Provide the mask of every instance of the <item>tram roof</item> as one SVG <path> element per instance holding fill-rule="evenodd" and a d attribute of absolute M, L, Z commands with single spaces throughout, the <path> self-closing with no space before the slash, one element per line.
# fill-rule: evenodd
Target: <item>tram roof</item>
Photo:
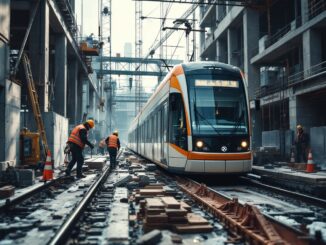
<path fill-rule="evenodd" d="M 231 65 L 219 62 L 213 61 L 203 61 L 199 62 L 195 62 L 183 63 L 182 66 L 185 73 L 191 72 L 193 71 L 214 69 L 221 70 L 232 73 L 237 73 L 237 75 L 240 71 L 240 69 L 238 67 Z"/>

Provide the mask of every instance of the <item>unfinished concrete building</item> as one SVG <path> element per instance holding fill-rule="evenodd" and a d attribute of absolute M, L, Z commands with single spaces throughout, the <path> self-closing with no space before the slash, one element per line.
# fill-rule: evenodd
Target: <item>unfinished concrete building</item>
<path fill-rule="evenodd" d="M 35 132 L 36 127 L 29 101 L 26 86 L 26 79 L 22 65 L 20 64 L 16 73 L 15 68 L 18 58 L 19 51 L 23 49 L 30 59 L 31 68 L 39 100 L 41 111 L 45 126 L 48 142 L 56 165 L 63 162 L 63 150 L 70 128 L 87 118 L 93 118 L 97 124 L 96 130 L 92 132 L 94 136 L 106 130 L 103 122 L 106 116 L 103 95 L 103 87 L 101 83 L 92 73 L 90 56 L 95 54 L 87 53 L 92 50 L 83 49 L 76 22 L 74 10 L 75 1 L 51 0 L 0 0 L 0 112 L 1 116 L 0 125 L 0 142 L 2 146 L 0 152 L 0 161 L 12 161 L 17 164 L 19 163 L 19 139 L 20 131 L 24 126 Z"/>
<path fill-rule="evenodd" d="M 297 124 L 302 124 L 310 136 L 310 144 L 314 157 L 315 162 L 322 166 L 326 167 L 326 76 L 326 2 L 322 0 L 288 0 L 284 1 L 274 0 L 270 1 L 256 1 L 260 5 L 244 7 L 225 5 L 206 5 L 201 7 L 201 28 L 207 31 L 201 34 L 201 60 L 216 60 L 238 66 L 243 69 L 249 84 L 249 94 L 253 133 L 252 138 L 253 149 L 257 152 L 268 148 L 276 151 L 279 156 L 285 160 L 289 158 Z"/>

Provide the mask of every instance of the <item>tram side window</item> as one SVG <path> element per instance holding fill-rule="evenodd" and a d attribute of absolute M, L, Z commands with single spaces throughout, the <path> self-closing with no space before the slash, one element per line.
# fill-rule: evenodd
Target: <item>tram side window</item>
<path fill-rule="evenodd" d="M 174 93 L 170 95 L 169 118 L 169 124 L 170 128 L 169 132 L 170 142 L 178 146 L 183 149 L 187 150 L 187 139 L 186 120 L 184 108 L 184 105 L 181 94 L 178 93 Z"/>

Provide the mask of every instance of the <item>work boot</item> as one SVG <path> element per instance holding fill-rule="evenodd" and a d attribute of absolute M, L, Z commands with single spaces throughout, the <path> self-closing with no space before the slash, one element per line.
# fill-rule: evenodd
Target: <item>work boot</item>
<path fill-rule="evenodd" d="M 77 175 L 76 178 L 79 179 L 87 177 L 86 176 L 82 174 L 81 175 Z"/>

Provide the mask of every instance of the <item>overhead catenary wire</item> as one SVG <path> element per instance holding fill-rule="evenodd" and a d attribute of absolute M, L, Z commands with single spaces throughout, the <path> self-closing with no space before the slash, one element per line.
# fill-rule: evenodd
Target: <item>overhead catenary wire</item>
<path fill-rule="evenodd" d="M 177 45 L 176 45 L 174 50 L 169 61 L 172 61 L 173 58 L 177 49 L 179 46 L 180 42 L 183 37 L 185 33 L 186 32 L 182 32 L 182 34 L 181 34 L 179 39 Z"/>

